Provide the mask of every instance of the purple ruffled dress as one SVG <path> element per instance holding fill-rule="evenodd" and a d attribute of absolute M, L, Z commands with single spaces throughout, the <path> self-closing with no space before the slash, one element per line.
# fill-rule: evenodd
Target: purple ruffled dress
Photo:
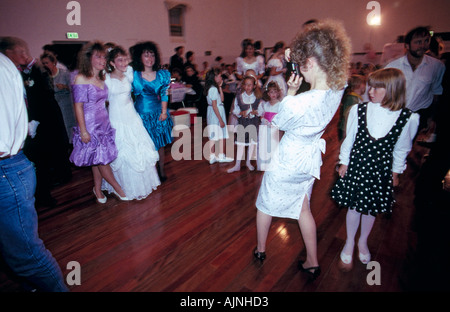
<path fill-rule="evenodd" d="M 90 142 L 84 143 L 81 141 L 80 128 L 77 126 L 73 128 L 73 150 L 70 157 L 70 161 L 80 167 L 84 166 L 105 165 L 110 163 L 117 158 L 118 151 L 115 144 L 115 129 L 111 127 L 108 112 L 105 106 L 108 94 L 108 90 L 106 85 L 103 89 L 91 84 L 83 84 L 79 85 L 72 85 L 74 103 L 83 103 L 84 113 L 86 128 L 91 137 Z"/>

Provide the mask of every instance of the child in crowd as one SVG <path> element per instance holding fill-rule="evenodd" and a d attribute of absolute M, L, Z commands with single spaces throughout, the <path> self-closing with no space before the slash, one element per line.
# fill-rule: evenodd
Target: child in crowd
<path fill-rule="evenodd" d="M 226 171 L 230 173 L 240 170 L 245 148 L 247 145 L 248 151 L 246 165 L 251 171 L 255 169 L 251 164 L 251 158 L 257 145 L 258 129 L 260 122 L 258 115 L 258 108 L 261 98 L 261 91 L 258 85 L 258 79 L 252 72 L 247 71 L 243 80 L 240 91 L 236 95 L 234 102 L 234 107 L 232 113 L 238 118 L 238 124 L 236 128 L 237 139 L 236 140 L 237 149 L 235 166 Z"/>
<path fill-rule="evenodd" d="M 224 96 L 222 88 L 223 81 L 220 68 L 213 68 L 206 73 L 205 80 L 205 93 L 208 105 L 207 112 L 207 126 L 209 137 L 209 151 L 211 152 L 209 160 L 210 165 L 216 162 L 230 162 L 234 160 L 231 158 L 227 158 L 224 153 L 224 140 L 229 138 L 226 122 L 225 110 L 223 104 Z M 216 144 L 218 140 L 218 145 L 219 151 L 216 150 Z"/>
<path fill-rule="evenodd" d="M 272 126 L 272 120 L 278 112 L 279 106 L 283 93 L 277 82 L 273 81 L 270 81 L 265 88 L 262 99 L 263 99 L 258 108 L 258 114 L 261 119 L 261 124 L 258 136 L 258 146 L 257 169 L 261 171 L 267 170 L 270 164 L 271 156 L 278 145 L 280 138 L 280 133 L 278 128 Z"/>
<path fill-rule="evenodd" d="M 347 119 L 350 109 L 353 105 L 364 102 L 362 97 L 366 90 L 366 78 L 361 75 L 352 75 L 348 81 L 348 85 L 344 93 L 341 103 L 340 117 L 338 129 L 339 140 L 344 139 Z"/>
<path fill-rule="evenodd" d="M 399 182 L 399 175 L 406 169 L 406 158 L 412 147 L 412 143 L 419 125 L 419 115 L 405 108 L 405 77 L 401 71 L 393 68 L 388 68 L 373 72 L 368 79 L 370 102 L 356 105 L 352 107 L 349 113 L 346 130 L 347 134 L 342 144 L 339 157 L 340 165 L 337 170 L 340 177 L 331 192 L 332 197 L 339 205 L 349 208 L 346 217 L 346 225 L 347 237 L 345 245 L 340 255 L 342 270 L 347 271 L 352 268 L 352 260 L 355 241 L 355 235 L 361 223 L 361 232 L 358 242 L 359 258 L 363 264 L 367 264 L 371 259 L 367 241 L 377 215 L 381 213 L 390 213 L 394 202 L 393 189 Z"/>

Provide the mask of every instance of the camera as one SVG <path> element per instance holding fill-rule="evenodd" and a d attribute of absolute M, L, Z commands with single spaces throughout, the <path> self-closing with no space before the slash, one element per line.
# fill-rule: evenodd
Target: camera
<path fill-rule="evenodd" d="M 289 63 L 290 65 L 290 69 L 291 73 L 294 73 L 296 75 L 300 75 L 299 65 L 296 63 L 291 62 Z"/>

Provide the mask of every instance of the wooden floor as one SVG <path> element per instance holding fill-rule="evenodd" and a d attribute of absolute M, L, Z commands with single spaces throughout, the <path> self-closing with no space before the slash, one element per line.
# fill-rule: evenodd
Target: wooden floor
<path fill-rule="evenodd" d="M 337 267 L 339 255 L 345 239 L 345 209 L 338 209 L 328 193 L 336 178 L 335 167 L 339 149 L 335 117 L 324 136 L 327 142 L 327 150 L 324 156 L 320 180 L 316 181 L 311 200 L 311 207 L 317 224 L 318 238 L 318 256 L 323 273 L 314 283 L 297 269 L 297 262 L 306 254 L 297 221 L 274 218 L 268 239 L 266 261 L 262 265 L 253 259 L 252 251 L 256 244 L 255 203 L 263 172 L 249 172 L 244 166 L 239 173 L 227 174 L 226 170 L 231 164 L 210 164 L 205 160 L 173 160 L 170 149 L 166 149 L 166 168 L 169 179 L 143 201 L 122 202 L 111 196 L 105 205 L 97 204 L 92 193 L 92 177 L 90 169 L 74 168 L 72 180 L 68 184 L 54 188 L 53 193 L 58 202 L 57 208 L 38 208 L 40 236 L 59 263 L 65 276 L 69 273 L 67 262 L 76 261 L 81 264 L 81 285 L 70 286 L 71 292 L 395 292 L 407 290 L 409 278 L 405 272 L 405 263 L 411 250 L 415 248 L 415 236 L 412 226 L 414 213 L 413 194 L 415 179 L 419 171 L 423 154 L 427 152 L 426 148 L 415 146 L 408 160 L 408 168 L 401 178 L 401 184 L 396 191 L 397 204 L 391 217 L 378 217 L 368 241 L 373 260 L 380 262 L 381 285 L 368 285 L 367 276 L 371 271 L 357 261 L 352 272 L 343 273 Z M 0 266 L 0 292 L 20 292 L 19 286 Z"/>

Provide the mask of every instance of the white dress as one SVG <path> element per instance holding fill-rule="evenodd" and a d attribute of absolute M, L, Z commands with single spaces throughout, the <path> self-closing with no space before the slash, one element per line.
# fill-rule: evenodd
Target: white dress
<path fill-rule="evenodd" d="M 220 95 L 216 87 L 212 87 L 208 90 L 207 99 L 208 106 L 207 111 L 207 127 L 209 139 L 216 141 L 220 139 L 228 139 L 228 133 L 226 123 L 227 122 L 225 113 L 225 109 L 222 102 Z M 222 119 L 225 124 L 225 128 L 220 128 L 219 120 L 213 109 L 212 103 L 214 100 L 216 101 L 218 110 L 220 115 Z"/>
<path fill-rule="evenodd" d="M 237 57 L 236 60 L 236 72 L 241 75 L 245 75 L 246 71 L 252 69 L 250 70 L 254 70 L 257 75 L 259 75 L 265 72 L 265 68 L 264 59 L 262 56 L 257 56 L 255 62 L 251 63 L 246 63 L 242 57 Z"/>
<path fill-rule="evenodd" d="M 116 134 L 115 141 L 118 151 L 118 157 L 110 164 L 116 179 L 129 199 L 144 199 L 161 184 L 155 165 L 159 158 L 159 155 L 155 148 L 154 144 L 143 125 L 142 120 L 136 111 L 131 96 L 131 85 L 133 78 L 133 69 L 129 67 L 124 78 L 122 80 L 111 78 L 109 74 L 106 77 L 105 83 L 108 87 L 109 115 L 111 126 L 116 129 Z M 102 182 L 102 189 L 112 193 L 114 188 L 104 180 Z"/>
<path fill-rule="evenodd" d="M 279 110 L 279 106 L 280 102 L 278 102 L 273 105 L 270 104 L 270 102 L 262 101 L 258 107 L 258 114 L 261 118 L 261 123 L 259 127 L 258 140 L 258 146 L 257 169 L 260 171 L 266 171 L 271 161 L 271 156 L 277 149 L 280 139 L 280 132 L 278 128 L 272 125 L 272 120 Z"/>
<path fill-rule="evenodd" d="M 266 86 L 270 81 L 275 81 L 281 89 L 282 97 L 283 98 L 286 96 L 287 92 L 287 84 L 283 73 L 274 76 L 270 75 L 266 83 Z M 283 65 L 282 61 L 278 58 L 274 57 L 274 58 L 270 59 L 267 64 L 267 68 L 272 68 L 272 67 L 276 68 L 277 71 L 281 71 L 283 69 Z"/>
<path fill-rule="evenodd" d="M 284 217 L 299 220 L 303 202 L 306 194 L 310 198 L 314 181 L 320 178 L 320 170 L 322 163 L 321 153 L 325 152 L 325 140 L 321 138 L 327 126 L 332 119 L 339 106 L 344 91 L 320 90 L 311 90 L 295 96 L 286 96 L 280 104 L 279 111 L 271 123 L 285 132 L 272 159 L 271 166 L 265 171 L 255 206 L 264 213 L 276 217 Z"/>

